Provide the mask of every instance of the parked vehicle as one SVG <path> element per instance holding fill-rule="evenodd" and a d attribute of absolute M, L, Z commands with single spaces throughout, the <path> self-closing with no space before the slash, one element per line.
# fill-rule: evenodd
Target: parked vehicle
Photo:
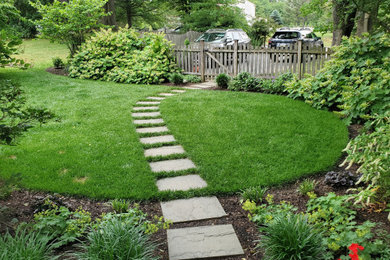
<path fill-rule="evenodd" d="M 302 40 L 304 45 L 311 47 L 323 47 L 323 42 L 320 37 L 316 36 L 312 28 L 291 28 L 285 27 L 277 30 L 271 38 L 270 38 L 268 43 L 270 48 L 283 47 L 290 47 L 297 43 L 298 40 Z"/>
<path fill-rule="evenodd" d="M 206 43 L 214 47 L 223 47 L 231 45 L 233 45 L 235 40 L 238 40 L 238 44 L 247 44 L 251 41 L 250 40 L 249 36 L 241 29 L 226 29 L 228 30 L 220 29 L 212 29 L 208 30 L 198 38 L 195 42 L 200 42 L 202 39 Z"/>

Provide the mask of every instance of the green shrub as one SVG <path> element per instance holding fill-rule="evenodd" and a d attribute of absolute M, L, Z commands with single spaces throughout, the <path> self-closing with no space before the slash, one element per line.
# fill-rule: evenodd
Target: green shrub
<path fill-rule="evenodd" d="M 53 58 L 52 60 L 54 68 L 59 69 L 61 69 L 65 67 L 65 64 L 61 58 L 57 57 Z"/>
<path fill-rule="evenodd" d="M 59 247 L 75 241 L 86 233 L 91 224 L 91 217 L 90 213 L 83 210 L 79 209 L 74 212 L 69 211 L 66 207 L 59 207 L 52 202 L 48 200 L 44 202 L 50 209 L 38 213 L 34 215 L 34 221 L 33 230 L 43 235 L 51 238 L 57 241 L 53 243 L 53 247 L 57 248 Z"/>
<path fill-rule="evenodd" d="M 33 126 L 33 124 L 37 121 L 42 124 L 55 117 L 53 113 L 45 109 L 26 107 L 26 100 L 23 94 L 24 93 L 18 84 L 8 80 L 0 80 L 0 143 L 12 144 L 16 137 L 21 135 L 25 131 Z"/>
<path fill-rule="evenodd" d="M 11 259 L 18 260 L 27 259 L 42 260 L 56 259 L 59 257 L 53 255 L 52 252 L 53 248 L 52 244 L 49 244 L 49 238 L 38 233 L 34 232 L 30 232 L 26 229 L 18 228 L 16 231 L 14 236 L 7 232 L 6 234 L 0 237 L 0 259 Z"/>
<path fill-rule="evenodd" d="M 111 205 L 113 209 L 116 213 L 126 213 L 128 210 L 130 206 L 130 202 L 125 200 L 122 200 L 116 199 L 112 201 L 111 200 Z"/>
<path fill-rule="evenodd" d="M 176 85 L 178 85 L 183 84 L 184 80 L 184 76 L 182 74 L 178 73 L 174 73 L 170 75 L 169 80 L 172 83 Z"/>
<path fill-rule="evenodd" d="M 184 79 L 186 82 L 193 83 L 200 83 L 201 81 L 200 77 L 199 77 L 195 75 L 184 75 Z"/>
<path fill-rule="evenodd" d="M 127 222 L 115 218 L 101 224 L 98 229 L 90 232 L 87 237 L 87 243 L 83 243 L 81 247 L 81 252 L 77 254 L 78 259 L 103 259 L 101 260 L 110 259 L 136 259 L 143 260 L 158 259 L 152 256 L 155 246 L 149 239 L 150 239 L 148 235 L 144 233 L 143 226 L 135 225 L 133 221 Z"/>
<path fill-rule="evenodd" d="M 299 185 L 298 192 L 302 195 L 307 195 L 308 192 L 313 192 L 315 189 L 317 182 L 313 180 L 306 179 Z"/>
<path fill-rule="evenodd" d="M 268 190 L 268 188 L 259 186 L 260 187 L 251 187 L 244 190 L 240 192 L 241 197 L 243 201 L 249 200 L 257 203 L 261 203 L 262 202 L 265 195 Z"/>
<path fill-rule="evenodd" d="M 379 189 L 379 193 L 382 197 L 381 199 L 385 199 L 389 200 L 390 196 L 390 115 L 390 111 L 382 116 L 378 116 L 371 124 L 364 133 L 351 140 L 345 149 L 347 156 L 343 164 L 349 163 L 348 168 L 354 163 L 359 164 L 360 166 L 357 171 L 363 174 L 359 181 L 368 184 L 367 189 L 360 189 L 358 194 L 355 194 L 356 202 L 366 205 L 373 201 L 373 196 L 375 196 L 375 191 Z"/>
<path fill-rule="evenodd" d="M 273 260 L 283 260 L 287 259 L 296 260 L 312 260 L 316 259 L 317 260 L 324 259 L 324 255 L 326 248 L 323 244 L 323 238 L 321 234 L 308 223 L 307 218 L 300 215 L 294 215 L 284 216 L 280 215 L 275 217 L 275 220 L 264 229 L 265 235 L 261 237 L 260 245 L 265 251 L 265 258 Z"/>
<path fill-rule="evenodd" d="M 227 89 L 231 78 L 227 74 L 223 73 L 219 74 L 216 78 L 216 82 L 218 86 L 219 87 L 225 89 Z"/>
<path fill-rule="evenodd" d="M 251 76 L 251 74 L 247 72 L 244 72 L 240 73 L 235 77 L 233 79 L 230 83 L 228 87 L 228 89 L 235 91 L 259 91 L 261 80 L 257 78 Z"/>
<path fill-rule="evenodd" d="M 72 59 L 69 71 L 69 76 L 85 79 L 90 79 L 119 82 L 123 83 L 146 84 L 156 84 L 167 80 L 170 74 L 178 71 L 172 51 L 172 44 L 164 39 L 163 34 L 158 34 L 146 33 L 141 39 L 136 31 L 126 28 L 122 28 L 115 32 L 111 30 L 102 30 L 81 46 L 80 50 Z"/>
<path fill-rule="evenodd" d="M 355 122 L 364 122 L 372 116 L 376 114 L 381 115 L 390 109 L 390 94 L 388 90 L 390 83 L 390 38 L 389 34 L 376 34 L 361 39 L 357 38 L 344 39 L 341 45 L 337 48 L 333 58 L 327 62 L 325 66 L 315 77 L 310 76 L 303 80 L 294 80 L 286 84 L 290 97 L 302 99 L 316 108 L 323 108 L 333 110 L 341 110 L 339 114 L 346 119 L 346 123 Z"/>

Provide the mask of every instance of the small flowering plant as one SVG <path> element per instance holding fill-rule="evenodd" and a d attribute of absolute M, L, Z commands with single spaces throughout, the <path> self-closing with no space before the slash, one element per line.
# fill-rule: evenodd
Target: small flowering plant
<path fill-rule="evenodd" d="M 351 260 L 361 260 L 363 259 L 359 259 L 358 251 L 360 250 L 363 251 L 364 249 L 364 247 L 359 245 L 360 244 L 354 243 L 352 243 L 349 247 L 349 248 L 352 252 L 352 253 L 348 255 L 350 256 Z M 341 260 L 340 258 L 337 260 Z"/>

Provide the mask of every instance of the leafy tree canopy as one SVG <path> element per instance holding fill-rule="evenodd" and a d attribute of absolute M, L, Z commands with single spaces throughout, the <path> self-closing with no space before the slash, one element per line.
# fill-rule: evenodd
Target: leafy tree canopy
<path fill-rule="evenodd" d="M 102 27 L 104 27 L 104 25 L 100 23 L 101 18 L 107 15 L 102 7 L 106 4 L 107 0 L 69 0 L 69 2 L 62 2 L 55 0 L 53 4 L 45 5 L 39 1 L 35 3 L 30 2 L 33 7 L 37 8 L 38 12 L 42 15 L 42 19 L 37 21 L 37 25 L 41 26 L 41 34 L 51 40 L 66 44 L 70 51 L 71 56 L 73 56 L 80 46 L 93 31 Z"/>

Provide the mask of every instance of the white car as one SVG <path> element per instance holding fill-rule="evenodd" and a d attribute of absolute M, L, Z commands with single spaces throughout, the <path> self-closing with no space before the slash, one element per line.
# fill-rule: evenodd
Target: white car
<path fill-rule="evenodd" d="M 203 40 L 204 40 L 204 42 L 214 47 L 223 47 L 231 45 L 233 45 L 235 40 L 238 40 L 238 44 L 240 45 L 242 44 L 246 44 L 250 43 L 250 39 L 243 29 L 226 29 L 228 30 L 220 29 L 211 29 L 209 30 L 208 30 L 199 37 L 195 42 L 199 42 Z"/>

